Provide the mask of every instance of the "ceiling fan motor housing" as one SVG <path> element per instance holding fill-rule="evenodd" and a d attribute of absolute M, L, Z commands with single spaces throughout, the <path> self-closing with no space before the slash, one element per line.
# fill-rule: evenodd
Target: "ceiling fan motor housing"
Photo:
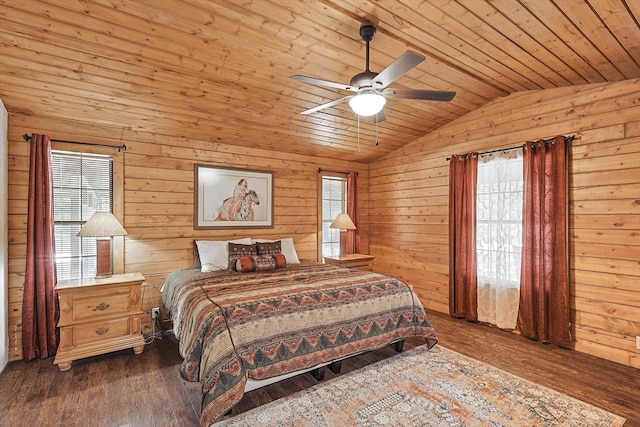
<path fill-rule="evenodd" d="M 373 87 L 373 79 L 379 74 L 374 72 L 369 71 L 365 71 L 354 75 L 350 82 L 350 86 L 360 89 L 365 88 Z"/>

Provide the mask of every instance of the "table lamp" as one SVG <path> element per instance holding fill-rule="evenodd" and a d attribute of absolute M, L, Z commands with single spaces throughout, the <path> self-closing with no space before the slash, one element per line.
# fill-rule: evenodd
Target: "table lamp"
<path fill-rule="evenodd" d="M 340 256 L 347 255 L 346 243 L 347 237 L 347 230 L 355 230 L 356 227 L 349 215 L 345 213 L 339 213 L 329 227 L 335 229 L 340 229 Z"/>
<path fill-rule="evenodd" d="M 108 212 L 95 212 L 76 235 L 79 237 L 96 237 L 96 263 L 97 265 L 96 278 L 106 278 L 111 277 L 112 273 L 111 260 L 111 240 L 112 236 L 123 236 L 128 234 L 112 213 Z"/>

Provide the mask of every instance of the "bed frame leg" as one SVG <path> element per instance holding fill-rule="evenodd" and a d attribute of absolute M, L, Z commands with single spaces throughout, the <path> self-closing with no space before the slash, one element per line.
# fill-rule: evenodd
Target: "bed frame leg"
<path fill-rule="evenodd" d="M 327 367 L 323 366 L 318 368 L 317 368 L 310 371 L 314 378 L 318 381 L 323 381 L 325 376 L 326 368 Z"/>
<path fill-rule="evenodd" d="M 401 340 L 394 343 L 393 342 L 394 350 L 399 353 L 403 351 L 404 341 L 405 340 Z"/>
<path fill-rule="evenodd" d="M 332 373 L 337 375 L 340 374 L 342 361 L 340 360 L 341 361 L 336 361 L 329 364 L 329 369 L 330 369 Z"/>

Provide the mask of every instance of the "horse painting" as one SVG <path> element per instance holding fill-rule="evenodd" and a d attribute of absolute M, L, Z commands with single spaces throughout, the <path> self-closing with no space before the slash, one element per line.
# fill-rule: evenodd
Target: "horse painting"
<path fill-rule="evenodd" d="M 260 203 L 257 193 L 253 190 L 248 189 L 247 181 L 242 179 L 237 183 L 232 196 L 224 200 L 222 204 L 217 210 L 214 216 L 214 221 L 254 221 L 254 212 L 253 205 L 259 205 Z"/>

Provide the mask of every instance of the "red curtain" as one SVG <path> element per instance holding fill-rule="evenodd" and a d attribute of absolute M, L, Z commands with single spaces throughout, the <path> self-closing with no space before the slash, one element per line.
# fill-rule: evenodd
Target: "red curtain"
<path fill-rule="evenodd" d="M 551 143 L 543 141 L 536 143 L 526 143 L 524 153 L 524 205 L 522 271 L 517 329 L 525 336 L 533 339 L 546 341 L 567 347 L 571 344 L 570 323 L 568 246 L 568 144 L 563 136 L 559 136 Z"/>
<path fill-rule="evenodd" d="M 355 170 L 349 173 L 347 180 L 347 213 L 354 223 L 356 230 L 347 230 L 346 247 L 346 254 L 360 253 L 360 234 L 358 217 L 357 190 L 357 176 L 358 174 Z"/>
<path fill-rule="evenodd" d="M 44 359 L 56 354 L 58 339 L 56 325 L 58 314 L 58 301 L 54 289 L 56 281 L 52 171 L 51 160 L 51 143 L 48 136 L 33 134 L 31 139 L 29 177 L 27 229 L 27 246 L 25 280 L 22 313 L 22 334 L 23 354 L 24 360 L 31 360 L 37 357 Z"/>
<path fill-rule="evenodd" d="M 451 316 L 458 317 L 477 322 L 478 317 L 477 310 L 476 212 L 477 172 L 478 159 L 476 154 L 467 154 L 458 156 L 452 156 L 450 166 L 449 203 L 449 308 Z"/>

